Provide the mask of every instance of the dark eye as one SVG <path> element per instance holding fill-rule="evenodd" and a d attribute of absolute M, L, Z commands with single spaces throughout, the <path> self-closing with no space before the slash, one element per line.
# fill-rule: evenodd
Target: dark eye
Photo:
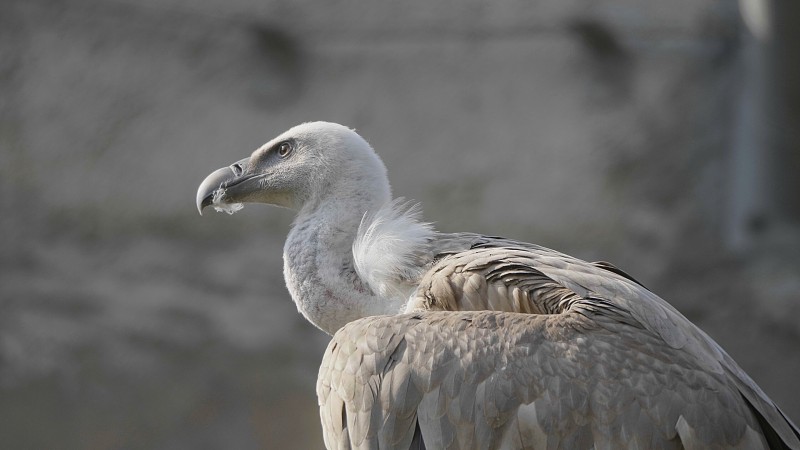
<path fill-rule="evenodd" d="M 284 157 L 288 156 L 291 152 L 292 151 L 292 147 L 291 143 L 287 142 L 282 142 L 278 147 L 277 152 L 280 157 Z"/>

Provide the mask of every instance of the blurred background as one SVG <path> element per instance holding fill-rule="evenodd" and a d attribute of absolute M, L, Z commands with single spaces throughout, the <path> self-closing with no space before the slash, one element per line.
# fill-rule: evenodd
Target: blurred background
<path fill-rule="evenodd" d="M 1 0 L 0 9 L 0 447 L 13 449 L 253 449 L 322 447 L 315 395 L 316 372 L 328 337 L 302 320 L 283 285 L 281 251 L 293 213 L 253 204 L 233 217 L 211 211 L 201 218 L 194 207 L 196 187 L 210 171 L 236 161 L 287 128 L 306 120 L 328 120 L 354 127 L 371 142 L 387 164 L 395 194 L 422 201 L 427 219 L 445 231 L 476 231 L 531 241 L 591 260 L 610 260 L 665 298 L 717 340 L 794 420 L 799 422 L 800 318 L 800 63 L 800 4 L 767 0 L 460 1 L 379 3 L 297 0 Z"/>

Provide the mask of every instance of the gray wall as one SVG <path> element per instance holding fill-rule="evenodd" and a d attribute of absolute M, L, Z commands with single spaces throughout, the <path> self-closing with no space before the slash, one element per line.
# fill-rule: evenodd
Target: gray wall
<path fill-rule="evenodd" d="M 300 318 L 282 283 L 281 247 L 292 217 L 290 211 L 251 206 L 234 216 L 195 213 L 195 187 L 211 170 L 238 160 L 281 131 L 305 120 L 328 120 L 354 127 L 371 142 L 388 166 L 395 194 L 422 201 L 427 217 L 443 230 L 487 232 L 537 242 L 584 258 L 609 260 L 637 277 L 716 338 L 796 421 L 800 416 L 795 380 L 800 373 L 798 311 L 797 252 L 766 248 L 734 253 L 724 239 L 731 208 L 731 154 L 742 119 L 740 101 L 746 70 L 737 5 L 730 1 L 635 2 L 630 0 L 525 2 L 400 2 L 378 5 L 359 2 L 201 1 L 5 0 L 0 7 L 0 381 L 0 446 L 18 448 L 321 448 L 314 390 L 317 366 L 328 338 Z M 798 241 L 791 229 L 784 243 Z"/>

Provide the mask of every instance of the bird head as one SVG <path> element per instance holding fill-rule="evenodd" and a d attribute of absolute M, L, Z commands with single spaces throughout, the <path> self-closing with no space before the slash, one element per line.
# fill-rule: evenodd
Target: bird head
<path fill-rule="evenodd" d="M 368 143 L 354 131 L 342 125 L 326 122 L 311 122 L 299 125 L 283 133 L 257 149 L 248 157 L 215 171 L 206 177 L 197 190 L 196 204 L 199 212 L 208 206 L 231 213 L 241 208 L 241 203 L 263 203 L 299 210 L 311 208 L 336 195 L 363 196 L 375 197 L 377 204 L 390 198 L 389 186 L 385 167 Z"/>

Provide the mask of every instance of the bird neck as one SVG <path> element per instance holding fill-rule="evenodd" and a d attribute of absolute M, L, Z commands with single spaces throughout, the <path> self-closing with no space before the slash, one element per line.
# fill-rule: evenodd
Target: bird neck
<path fill-rule="evenodd" d="M 396 313 L 403 305 L 392 305 L 390 301 L 379 299 L 355 271 L 352 247 L 362 216 L 385 201 L 380 194 L 370 196 L 354 196 L 346 198 L 328 198 L 309 208 L 302 208 L 288 236 L 284 249 L 284 274 L 287 287 L 300 312 L 313 324 L 327 333 L 332 334 L 349 322 L 366 316 Z"/>

